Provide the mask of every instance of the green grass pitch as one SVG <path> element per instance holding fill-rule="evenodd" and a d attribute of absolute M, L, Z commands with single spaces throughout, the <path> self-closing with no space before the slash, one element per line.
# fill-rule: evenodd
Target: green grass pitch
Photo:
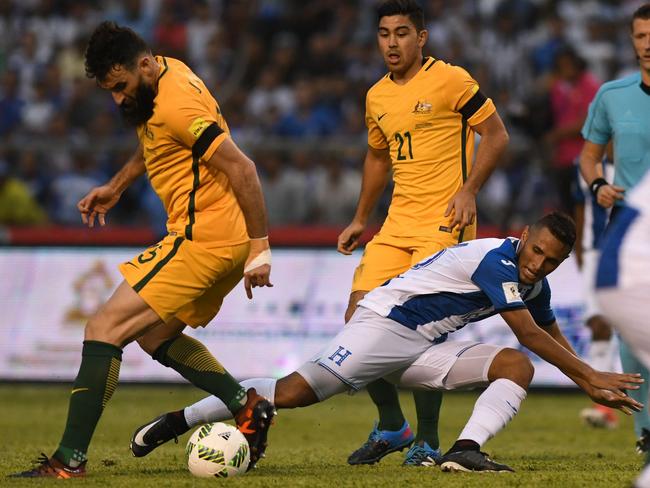
<path fill-rule="evenodd" d="M 256 470 L 242 477 L 224 480 L 205 480 L 192 477 L 185 467 L 184 448 L 189 434 L 182 437 L 178 445 L 171 442 L 144 458 L 134 459 L 126 449 L 133 429 L 161 412 L 193 402 L 203 396 L 196 389 L 182 386 L 120 386 L 109 404 L 99 425 L 90 449 L 89 476 L 83 480 L 60 481 L 50 480 L 14 480 L 5 478 L 6 474 L 29 467 L 29 461 L 42 452 L 50 454 L 56 446 L 64 425 L 69 387 L 64 385 L 32 386 L 0 384 L 0 487 L 51 486 L 72 482 L 75 486 L 146 487 L 196 487 L 221 485 L 255 487 L 372 487 L 433 486 L 456 487 L 620 487 L 629 486 L 642 465 L 642 458 L 635 453 L 631 419 L 623 416 L 619 430 L 591 430 L 581 424 L 577 418 L 578 410 L 588 405 L 588 398 L 576 393 L 531 393 L 514 421 L 484 448 L 496 460 L 509 464 L 517 471 L 513 474 L 447 474 L 436 469 L 401 467 L 401 453 L 392 454 L 375 466 L 352 467 L 346 464 L 347 455 L 365 439 L 376 416 L 365 392 L 354 396 L 341 395 L 322 404 L 302 409 L 281 411 L 271 432 L 267 458 L 261 461 Z M 449 447 L 470 415 L 477 392 L 446 394 L 443 403 L 440 433 L 443 448 Z M 414 419 L 413 403 L 404 392 L 401 399 L 409 419 Z"/>

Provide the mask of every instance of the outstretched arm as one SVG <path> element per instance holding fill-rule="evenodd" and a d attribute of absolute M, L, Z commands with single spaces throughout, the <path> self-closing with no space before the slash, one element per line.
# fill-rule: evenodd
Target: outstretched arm
<path fill-rule="evenodd" d="M 121 195 L 132 182 L 145 173 L 146 169 L 141 144 L 137 149 L 121 170 L 116 173 L 107 184 L 94 188 L 83 198 L 78 202 L 77 206 L 81 214 L 83 223 L 93 228 L 96 218 L 101 226 L 105 226 L 105 214 L 118 202 Z"/>
<path fill-rule="evenodd" d="M 628 389 L 639 389 L 638 384 L 643 382 L 639 374 L 619 374 L 596 371 L 577 357 L 570 347 L 565 348 L 550 335 L 537 326 L 527 309 L 519 309 L 500 313 L 515 334 L 519 342 L 543 359 L 557 367 L 587 393 L 596 402 L 617 408 L 629 414 L 631 410 L 638 411 L 644 406 L 629 397 L 621 390 Z"/>
<path fill-rule="evenodd" d="M 557 342 L 568 351 L 575 356 L 578 356 L 562 332 L 556 320 L 549 326 L 543 327 L 543 330 L 547 333 Z"/>
<path fill-rule="evenodd" d="M 387 183 L 391 166 L 390 154 L 388 149 L 375 149 L 369 146 L 364 163 L 361 190 L 356 212 L 352 221 L 344 231 L 339 235 L 337 249 L 340 253 L 348 255 L 358 246 L 360 237 L 365 229 L 369 216 Z"/>
<path fill-rule="evenodd" d="M 475 131 L 481 135 L 481 140 L 477 151 L 476 158 L 468 177 L 461 189 L 457 192 L 449 203 L 445 213 L 445 217 L 454 214 L 450 225 L 451 229 L 458 226 L 460 230 L 474 222 L 476 214 L 476 196 L 483 185 L 495 168 L 498 160 L 507 146 L 509 139 L 507 131 L 498 113 L 494 112 L 491 116 L 479 124 L 472 127 Z"/>
<path fill-rule="evenodd" d="M 245 218 L 248 234 L 251 239 L 249 256 L 246 262 L 244 277 L 246 290 L 248 298 L 252 298 L 252 288 L 258 286 L 273 286 L 270 281 L 270 274 L 271 268 L 266 211 L 263 195 L 255 164 L 237 146 L 231 138 L 227 137 L 219 146 L 207 163 L 208 167 L 223 172 L 227 176 Z"/>

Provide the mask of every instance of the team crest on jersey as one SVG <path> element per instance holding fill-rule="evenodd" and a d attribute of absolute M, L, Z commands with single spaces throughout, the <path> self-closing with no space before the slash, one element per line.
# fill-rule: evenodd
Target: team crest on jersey
<path fill-rule="evenodd" d="M 430 103 L 425 100 L 424 101 L 418 100 L 414 108 L 413 113 L 417 115 L 421 115 L 430 114 L 432 110 L 432 104 Z"/>

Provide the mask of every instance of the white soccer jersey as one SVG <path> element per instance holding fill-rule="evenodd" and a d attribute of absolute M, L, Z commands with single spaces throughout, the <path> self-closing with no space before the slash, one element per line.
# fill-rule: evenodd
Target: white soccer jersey
<path fill-rule="evenodd" d="M 648 243 L 650 239 L 650 169 L 642 179 L 626 197 L 626 205 L 617 212 L 605 235 L 601 251 L 601 257 L 597 273 L 596 284 L 597 288 L 605 288 L 612 287 L 629 288 L 650 283 L 650 247 Z"/>
<path fill-rule="evenodd" d="M 518 259 L 516 251 L 519 240 L 514 238 L 501 239 L 489 238 L 465 242 L 441 251 L 415 265 L 410 269 L 371 291 L 359 302 L 359 306 L 364 307 L 420 333 L 432 341 L 440 342 L 446 339 L 447 334 L 463 327 L 468 323 L 479 321 L 496 313 L 527 307 L 538 326 L 548 326 L 556 320 L 550 305 L 550 288 L 546 278 L 532 286 L 519 283 Z"/>

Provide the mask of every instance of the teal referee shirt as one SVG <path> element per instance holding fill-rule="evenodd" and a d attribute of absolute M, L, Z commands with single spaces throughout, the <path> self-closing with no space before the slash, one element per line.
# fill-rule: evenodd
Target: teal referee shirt
<path fill-rule="evenodd" d="M 599 145 L 606 145 L 612 138 L 614 143 L 614 157 L 615 175 L 613 183 L 628 190 L 634 187 L 650 167 L 650 86 L 642 84 L 640 72 L 630 76 L 603 84 L 590 105 L 588 115 L 582 130 L 584 139 Z"/>

